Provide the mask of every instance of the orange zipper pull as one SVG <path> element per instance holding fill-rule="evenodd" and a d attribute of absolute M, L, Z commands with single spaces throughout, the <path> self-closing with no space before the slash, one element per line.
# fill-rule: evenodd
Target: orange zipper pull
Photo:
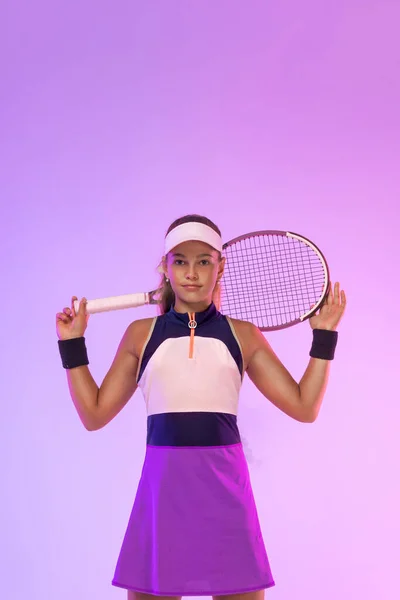
<path fill-rule="evenodd" d="M 194 338 L 195 328 L 197 327 L 197 323 L 195 320 L 195 313 L 188 313 L 189 317 L 189 320 L 188 325 L 191 331 L 190 335 L 189 358 L 193 358 L 194 348 Z"/>

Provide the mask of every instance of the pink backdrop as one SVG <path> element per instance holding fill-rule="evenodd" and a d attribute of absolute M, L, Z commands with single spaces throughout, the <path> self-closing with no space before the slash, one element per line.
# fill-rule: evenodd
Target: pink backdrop
<path fill-rule="evenodd" d="M 338 349 L 321 415 L 315 425 L 300 424 L 281 414 L 246 381 L 242 394 L 241 423 L 250 447 L 253 482 L 267 548 L 277 586 L 266 595 L 277 600 L 397 599 L 398 590 L 400 485 L 399 480 L 399 264 L 400 48 L 398 29 L 400 6 L 396 0 L 284 0 L 274 3 L 258 0 L 174 0 L 75 2 L 4 0 L 0 9 L 1 34 L 0 157 L 2 289 L 1 382 L 2 391 L 1 596 L 10 600 L 125 599 L 125 592 L 109 586 L 136 488 L 144 452 L 145 412 L 140 392 L 108 427 L 94 434 L 84 431 L 72 406 L 57 349 L 54 316 L 75 294 L 91 298 L 153 288 L 164 232 L 173 219 L 193 210 L 207 215 L 220 225 L 225 240 L 255 228 L 290 229 L 312 238 L 328 257 L 333 278 L 342 282 L 350 303 L 341 327 Z M 121 336 L 130 320 L 154 313 L 151 308 L 92 316 L 87 337 L 92 372 L 99 383 L 109 366 Z M 267 336 L 276 352 L 295 377 L 300 378 L 307 364 L 311 338 L 309 324 Z"/>

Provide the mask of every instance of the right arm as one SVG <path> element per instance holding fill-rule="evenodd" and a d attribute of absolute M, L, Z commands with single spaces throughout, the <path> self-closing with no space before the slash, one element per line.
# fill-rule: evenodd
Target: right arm
<path fill-rule="evenodd" d="M 87 366 L 80 366 L 66 370 L 70 394 L 78 414 L 84 427 L 90 431 L 97 430 L 103 427 L 115 417 L 127 403 L 137 388 L 136 378 L 139 361 L 144 342 L 147 337 L 152 318 L 138 320 L 129 325 L 120 343 L 114 360 L 99 389 Z M 65 308 L 63 313 L 57 313 L 57 331 L 60 339 L 69 339 L 83 336 L 87 325 L 88 317 L 86 310 L 85 300 L 81 301 L 79 311 L 75 314 L 74 305 L 75 296 L 73 297 L 71 308 Z"/>
<path fill-rule="evenodd" d="M 121 341 L 113 362 L 102 384 L 98 387 L 89 370 L 88 366 L 83 366 L 67 370 L 67 377 L 71 397 L 83 425 L 89 431 L 97 430 L 103 427 L 117 415 L 127 403 L 137 389 L 136 376 L 139 359 L 135 346 L 135 342 L 138 322 L 134 322 L 127 329 Z"/>

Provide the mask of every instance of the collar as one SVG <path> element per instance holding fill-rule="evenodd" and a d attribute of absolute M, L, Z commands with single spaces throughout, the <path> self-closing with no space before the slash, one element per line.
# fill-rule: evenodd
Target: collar
<path fill-rule="evenodd" d="M 206 310 L 199 312 L 195 312 L 195 320 L 198 326 L 211 320 L 217 316 L 218 312 L 214 303 L 212 302 Z M 169 317 L 175 321 L 179 321 L 188 326 L 189 320 L 189 313 L 180 313 L 175 310 L 173 306 L 172 306 L 167 314 Z"/>

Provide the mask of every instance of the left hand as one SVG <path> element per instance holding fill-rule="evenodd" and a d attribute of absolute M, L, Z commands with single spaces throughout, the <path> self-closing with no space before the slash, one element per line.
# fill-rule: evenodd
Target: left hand
<path fill-rule="evenodd" d="M 323 329 L 335 331 L 344 313 L 346 305 L 346 298 L 344 290 L 340 290 L 340 286 L 339 282 L 336 282 L 334 288 L 334 292 L 333 292 L 331 283 L 330 286 L 329 293 L 324 303 L 317 312 L 309 319 L 310 325 L 312 329 Z"/>

